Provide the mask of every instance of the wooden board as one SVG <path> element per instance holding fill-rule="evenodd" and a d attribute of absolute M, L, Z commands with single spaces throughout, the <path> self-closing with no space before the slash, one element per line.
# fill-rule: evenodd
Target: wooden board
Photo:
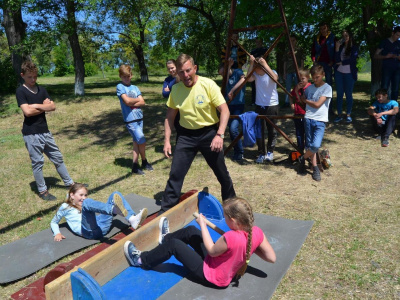
<path fill-rule="evenodd" d="M 139 249 L 148 250 L 154 248 L 157 244 L 159 232 L 159 220 L 162 216 L 159 216 L 133 233 L 117 242 L 115 244 L 78 266 L 86 271 L 101 285 L 103 285 L 124 270 L 129 266 L 123 251 L 123 245 L 128 240 L 132 241 Z M 162 215 L 167 217 L 170 223 L 170 228 L 172 232 L 183 227 L 193 220 L 193 212 L 198 212 L 198 192 L 176 206 L 166 212 Z M 51 282 L 45 286 L 46 299 L 52 299 L 56 300 L 63 299 L 72 299 L 72 295 L 70 277 L 70 273 L 76 271 L 77 266 L 69 272 Z"/>

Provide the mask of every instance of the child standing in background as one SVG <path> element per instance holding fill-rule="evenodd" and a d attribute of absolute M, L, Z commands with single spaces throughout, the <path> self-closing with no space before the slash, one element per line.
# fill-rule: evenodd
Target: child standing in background
<path fill-rule="evenodd" d="M 141 107 L 145 105 L 145 102 L 138 87 L 131 84 L 132 74 L 131 67 L 128 65 L 121 65 L 119 69 L 119 75 L 122 81 L 117 86 L 117 95 L 119 99 L 125 124 L 129 132 L 133 138 L 133 159 L 132 174 L 141 175 L 146 174 L 139 168 L 138 159 L 140 154 L 142 161 L 142 169 L 149 171 L 153 171 L 153 168 L 146 158 L 145 150 L 146 144 L 146 140 L 143 133 L 143 113 Z"/>
<path fill-rule="evenodd" d="M 305 160 L 311 158 L 313 169 L 312 178 L 317 181 L 321 181 L 320 171 L 317 165 L 317 157 L 318 151 L 321 146 L 325 128 L 325 123 L 328 122 L 329 106 L 332 96 L 332 90 L 331 86 L 323 81 L 325 74 L 323 67 L 317 63 L 311 68 L 310 72 L 314 83 L 307 88 L 300 99 L 306 105 L 305 124 L 306 148 L 306 153 L 298 158 L 300 164 L 299 173 L 305 176 Z"/>
<path fill-rule="evenodd" d="M 44 158 L 43 154 L 45 154 L 55 166 L 58 173 L 67 187 L 73 186 L 74 182 L 71 178 L 64 163 L 62 155 L 51 133 L 48 128 L 46 117 L 46 112 L 54 111 L 56 108 L 54 101 L 51 100 L 45 88 L 36 84 L 38 74 L 38 70 L 35 64 L 31 61 L 25 61 L 21 67 L 21 76 L 25 83 L 16 90 L 16 96 L 18 104 L 24 115 L 24 120 L 22 130 L 23 138 L 31 160 L 32 169 L 38 190 L 40 198 L 47 201 L 52 201 L 57 199 L 54 195 L 50 194 L 46 185 L 42 170 L 44 165 Z"/>
<path fill-rule="evenodd" d="M 50 224 L 54 235 L 54 241 L 58 242 L 66 238 L 60 232 L 58 224 L 64 216 L 71 230 L 78 235 L 88 239 L 100 239 L 108 233 L 111 227 L 114 215 L 118 214 L 124 216 L 133 229 L 137 229 L 140 224 L 147 218 L 147 208 L 142 209 L 137 216 L 122 195 L 118 192 L 112 193 L 109 197 L 107 203 L 100 202 L 86 197 L 88 193 L 86 187 L 82 184 L 75 184 L 70 188 L 66 202 L 62 204 L 53 218 Z"/>
<path fill-rule="evenodd" d="M 311 84 L 309 81 L 310 73 L 308 69 L 300 68 L 299 70 L 300 82 L 295 86 L 291 92 L 293 98 L 289 97 L 291 109 L 294 111 L 294 116 L 302 117 L 303 118 L 294 119 L 296 133 L 297 143 L 298 148 L 303 152 L 305 147 L 305 122 L 304 118 L 305 112 L 305 105 L 300 101 L 300 97 L 304 94 L 304 92 Z"/>

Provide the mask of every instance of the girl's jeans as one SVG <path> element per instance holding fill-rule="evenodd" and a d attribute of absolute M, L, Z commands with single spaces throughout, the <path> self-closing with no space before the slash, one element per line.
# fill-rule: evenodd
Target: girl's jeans
<path fill-rule="evenodd" d="M 238 119 L 230 119 L 228 123 L 229 130 L 230 134 L 230 138 L 232 142 L 239 134 L 240 132 L 240 120 Z M 239 115 L 243 113 L 244 111 L 244 104 L 240 104 L 238 105 L 229 105 L 230 115 Z M 234 154 L 236 155 L 243 154 L 244 152 L 242 143 L 242 139 L 241 139 L 235 144 L 234 149 Z"/>
<path fill-rule="evenodd" d="M 119 194 L 123 201 L 124 206 L 128 213 L 126 217 L 127 221 L 133 215 L 135 215 L 135 213 L 120 192 L 113 192 L 109 197 L 107 203 L 105 203 L 88 198 L 83 201 L 82 208 L 82 219 L 81 223 L 82 235 L 84 238 L 91 239 L 100 239 L 109 232 L 112 224 L 113 218 L 113 214 L 114 202 L 113 198 L 114 194 Z M 96 215 L 97 212 L 100 215 Z"/>
<path fill-rule="evenodd" d="M 343 97 L 344 93 L 346 96 L 346 103 L 347 109 L 346 111 L 347 115 L 351 115 L 353 103 L 353 94 L 352 96 L 355 81 L 354 80 L 351 73 L 342 73 L 336 70 L 335 74 L 335 78 L 337 93 L 337 107 L 338 117 L 342 117 Z"/>

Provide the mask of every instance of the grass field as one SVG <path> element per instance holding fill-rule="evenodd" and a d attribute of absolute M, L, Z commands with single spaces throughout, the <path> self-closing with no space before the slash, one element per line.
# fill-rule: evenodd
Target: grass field
<path fill-rule="evenodd" d="M 399 224 L 400 149 L 399 126 L 391 137 L 389 148 L 382 148 L 370 128 L 366 110 L 370 102 L 368 75 L 361 75 L 355 87 L 354 122 L 349 125 L 328 123 L 323 146 L 329 149 L 334 166 L 322 173 L 322 182 L 314 182 L 310 175 L 303 177 L 296 174 L 296 166 L 289 163 L 286 159 L 292 148 L 282 137 L 278 138 L 274 164 L 258 165 L 254 163 L 257 152 L 255 147 L 245 150 L 245 160 L 240 163 L 233 162 L 228 154 L 226 162 L 234 183 L 237 194 L 249 200 L 256 212 L 290 219 L 315 220 L 314 226 L 294 262 L 275 293 L 273 299 L 400 299 L 399 240 L 400 231 Z M 75 181 L 89 183 L 91 197 L 104 202 L 111 192 L 118 190 L 124 194 L 134 193 L 157 199 L 161 198 L 169 173 L 171 161 L 163 157 L 163 123 L 166 107 L 161 95 L 162 77 L 150 77 L 150 83 L 134 82 L 141 90 L 148 105 L 144 108 L 148 158 L 154 166 L 154 172 L 141 176 L 130 176 L 132 141 L 123 123 L 115 89 L 118 79 L 116 74 L 106 78 L 96 77 L 86 78 L 84 98 L 71 96 L 73 89 L 73 78 L 40 78 L 39 83 L 46 87 L 57 106 L 57 110 L 47 115 L 49 126 L 63 154 L 68 170 Z M 46 159 L 44 174 L 51 192 L 60 199 L 56 202 L 45 202 L 38 197 L 28 155 L 23 142 L 21 131 L 23 116 L 16 104 L 14 94 L 2 98 L 0 111 L 3 116 L 0 120 L 0 246 L 49 227 L 50 220 L 65 197 L 66 191 L 52 164 Z M 219 184 L 200 154 L 195 160 L 185 180 L 183 191 L 207 187 L 219 198 Z M 8 299 L 10 295 L 44 275 L 58 263 L 68 261 L 83 253 L 79 252 L 65 258 L 25 279 L 0 287 L 0 299 Z M 291 120 L 279 122 L 281 128 L 294 140 L 294 126 Z M 291 114 L 290 109 L 282 109 L 280 114 Z M 20 259 L 29 259 L 29 249 L 26 249 L 27 256 Z"/>

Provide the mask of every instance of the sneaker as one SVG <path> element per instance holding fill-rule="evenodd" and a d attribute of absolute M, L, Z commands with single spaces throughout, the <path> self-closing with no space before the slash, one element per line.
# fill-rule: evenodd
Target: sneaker
<path fill-rule="evenodd" d="M 351 123 L 352 122 L 352 118 L 349 116 L 347 116 L 346 119 L 346 123 Z"/>
<path fill-rule="evenodd" d="M 232 160 L 235 161 L 240 161 L 244 158 L 243 154 L 239 153 L 240 154 L 234 154 Z"/>
<path fill-rule="evenodd" d="M 131 225 L 132 228 L 136 230 L 144 221 L 147 218 L 148 212 L 147 208 L 143 208 L 139 213 L 130 217 L 129 220 L 128 220 Z"/>
<path fill-rule="evenodd" d="M 256 163 L 260 164 L 264 162 L 266 160 L 266 156 L 261 154 L 260 154 L 258 158 L 256 159 Z"/>
<path fill-rule="evenodd" d="M 48 192 L 48 190 L 47 190 L 41 193 L 39 193 L 39 197 L 44 200 L 47 201 L 54 201 L 58 199 L 53 195 Z"/>
<path fill-rule="evenodd" d="M 266 161 L 271 162 L 272 162 L 274 157 L 273 152 L 267 152 L 267 154 L 265 158 Z"/>
<path fill-rule="evenodd" d="M 381 145 L 383 147 L 388 147 L 389 145 L 389 139 L 386 137 L 385 137 L 382 142 Z"/>
<path fill-rule="evenodd" d="M 167 235 L 169 232 L 169 222 L 167 218 L 165 217 L 161 217 L 159 223 L 160 234 L 159 235 L 159 244 L 162 244 L 162 242 L 166 234 Z"/>
<path fill-rule="evenodd" d="M 138 164 L 136 163 L 134 163 L 132 167 L 132 174 L 137 175 L 145 175 L 145 173 L 140 169 Z"/>
<path fill-rule="evenodd" d="M 343 118 L 338 116 L 338 117 L 335 118 L 333 122 L 336 123 L 340 122 L 344 119 Z"/>
<path fill-rule="evenodd" d="M 137 249 L 131 241 L 127 241 L 124 245 L 124 252 L 127 259 L 131 266 L 133 266 L 137 267 L 141 266 L 141 263 L 139 263 L 140 255 L 141 255 L 141 251 Z"/>
<path fill-rule="evenodd" d="M 144 169 L 148 171 L 152 171 L 154 170 L 151 164 L 147 162 L 149 161 L 145 160 L 143 161 L 142 162 L 142 169 Z"/>
<path fill-rule="evenodd" d="M 321 177 L 320 172 L 318 168 L 318 166 L 314 167 L 312 168 L 314 168 L 313 171 L 312 178 L 316 181 L 321 181 Z"/>
<path fill-rule="evenodd" d="M 118 207 L 122 215 L 125 217 L 128 215 L 128 212 L 125 207 L 123 203 L 123 201 L 120 195 L 116 193 L 113 195 L 113 199 L 114 205 Z"/>
<path fill-rule="evenodd" d="M 304 156 L 300 156 L 298 159 L 299 164 L 298 173 L 301 175 L 306 175 L 306 169 Z"/>

